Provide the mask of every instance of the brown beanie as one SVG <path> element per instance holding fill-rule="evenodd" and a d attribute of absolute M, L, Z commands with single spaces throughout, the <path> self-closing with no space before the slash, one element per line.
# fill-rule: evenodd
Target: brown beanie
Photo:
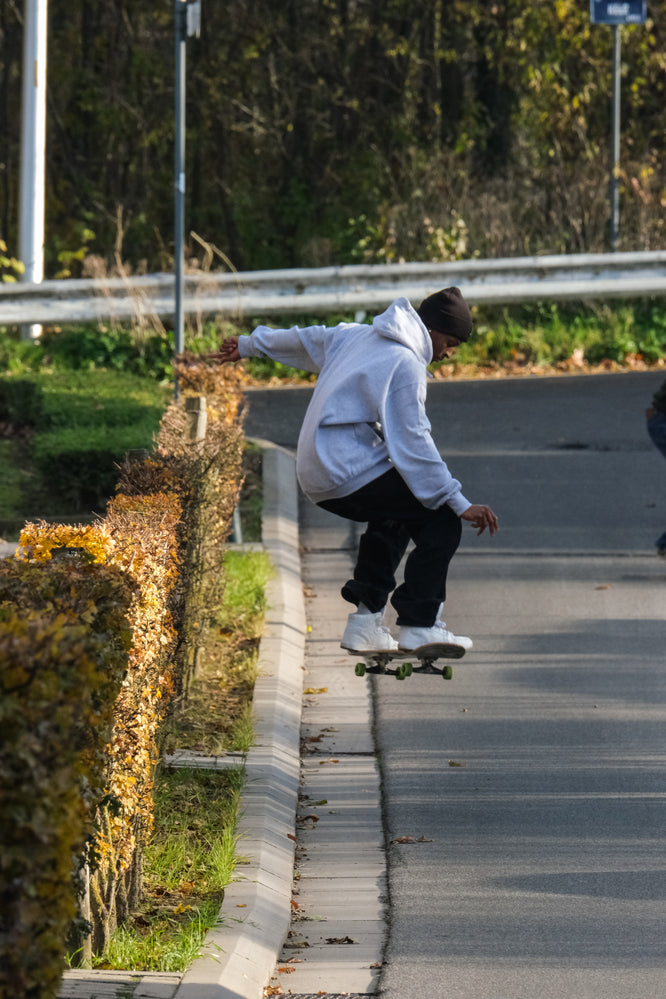
<path fill-rule="evenodd" d="M 416 311 L 428 329 L 450 335 L 461 341 L 467 341 L 471 334 L 473 323 L 470 311 L 458 287 L 450 287 L 433 294 L 424 299 Z"/>

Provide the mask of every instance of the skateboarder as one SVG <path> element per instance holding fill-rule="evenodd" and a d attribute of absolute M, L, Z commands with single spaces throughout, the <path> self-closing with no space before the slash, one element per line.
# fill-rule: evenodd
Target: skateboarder
<path fill-rule="evenodd" d="M 480 535 L 487 529 L 492 536 L 499 524 L 490 506 L 470 503 L 437 450 L 425 411 L 427 367 L 432 361 L 452 356 L 461 342 L 468 340 L 472 330 L 471 313 L 458 288 L 451 287 L 430 295 L 415 310 L 406 298 L 398 298 L 369 325 L 358 323 L 283 329 L 259 326 L 248 336 L 226 338 L 212 358 L 222 362 L 265 356 L 293 367 L 318 373 L 318 379 L 300 431 L 297 452 L 297 475 L 303 492 L 315 503 L 339 516 L 368 525 L 360 541 L 353 577 L 342 587 L 342 597 L 358 608 L 349 615 L 341 646 L 355 651 L 412 650 L 426 644 L 445 643 L 471 648 L 472 639 L 449 632 L 440 615 L 446 596 L 448 566 L 460 543 L 463 519 L 472 524 Z M 384 612 L 390 594 L 400 631 L 397 643 L 384 623 Z M 395 574 L 410 541 L 415 544 L 406 561 L 403 582 L 396 588 Z"/>
<path fill-rule="evenodd" d="M 666 380 L 653 396 L 652 405 L 646 410 L 647 426 L 648 433 L 655 445 L 666 459 Z M 666 559 L 666 531 L 655 541 L 658 556 Z"/>

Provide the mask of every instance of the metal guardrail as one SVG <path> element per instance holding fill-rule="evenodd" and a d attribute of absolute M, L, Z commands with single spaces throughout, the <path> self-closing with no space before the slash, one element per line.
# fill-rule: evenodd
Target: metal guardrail
<path fill-rule="evenodd" d="M 378 312 L 400 295 L 414 302 L 443 287 L 457 284 L 470 304 L 517 304 L 532 301 L 597 299 L 666 296 L 666 250 L 630 253 L 565 255 L 435 263 L 367 265 L 229 273 L 218 272 L 189 274 L 185 276 L 184 309 L 187 314 L 241 316 L 350 314 L 360 310 Z M 152 315 L 167 318 L 174 315 L 174 277 L 170 274 L 156 274 L 130 278 L 78 279 L 0 285 L 0 325 L 76 323 L 84 321 L 129 320 Z"/>

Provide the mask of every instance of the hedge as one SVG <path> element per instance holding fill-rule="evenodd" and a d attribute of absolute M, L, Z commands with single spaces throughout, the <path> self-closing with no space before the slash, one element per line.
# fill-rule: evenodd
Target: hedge
<path fill-rule="evenodd" d="M 5 561 L 0 564 L 0 788 L 3 804 L 0 853 L 0 995 L 42 998 L 57 988 L 62 968 L 64 945 L 76 912 L 77 882 L 73 858 L 81 855 L 92 834 L 92 803 L 102 801 L 105 794 L 105 747 L 111 734 L 114 704 L 127 670 L 130 638 L 126 615 L 135 595 L 134 586 L 117 567 L 78 563 L 56 563 L 45 573 L 41 567 Z"/>
<path fill-rule="evenodd" d="M 139 899 L 143 850 L 152 830 L 152 780 L 161 749 L 170 701 L 183 693 L 197 646 L 223 589 L 222 558 L 240 488 L 243 442 L 240 386 L 233 375 L 227 380 L 218 368 L 200 368 L 208 393 L 208 431 L 203 441 L 190 440 L 183 397 L 200 392 L 192 365 L 189 382 L 164 415 L 153 453 L 143 460 L 120 465 L 118 493 L 108 504 L 105 519 L 91 525 L 26 524 L 20 538 L 19 561 L 0 564 L 0 668 L 3 697 L 0 781 L 11 812 L 1 846 L 3 870 L 3 921 L 0 931 L 0 990 L 11 983 L 9 994 L 33 998 L 55 995 L 68 944 L 78 938 L 83 956 L 104 949 L 114 929 Z"/>

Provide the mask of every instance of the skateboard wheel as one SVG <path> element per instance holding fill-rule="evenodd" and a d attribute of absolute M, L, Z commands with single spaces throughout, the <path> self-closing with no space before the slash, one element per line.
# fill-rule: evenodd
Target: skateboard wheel
<path fill-rule="evenodd" d="M 363 677 L 366 673 L 366 666 L 364 662 L 360 662 L 356 664 L 355 671 L 356 676 Z"/>
<path fill-rule="evenodd" d="M 442 670 L 442 675 L 444 679 L 448 680 L 452 679 L 453 675 L 453 667 L 450 665 L 446 665 Z"/>
<path fill-rule="evenodd" d="M 413 667 L 411 662 L 406 662 L 403 667 L 405 676 L 408 677 L 412 675 L 413 671 Z"/>

